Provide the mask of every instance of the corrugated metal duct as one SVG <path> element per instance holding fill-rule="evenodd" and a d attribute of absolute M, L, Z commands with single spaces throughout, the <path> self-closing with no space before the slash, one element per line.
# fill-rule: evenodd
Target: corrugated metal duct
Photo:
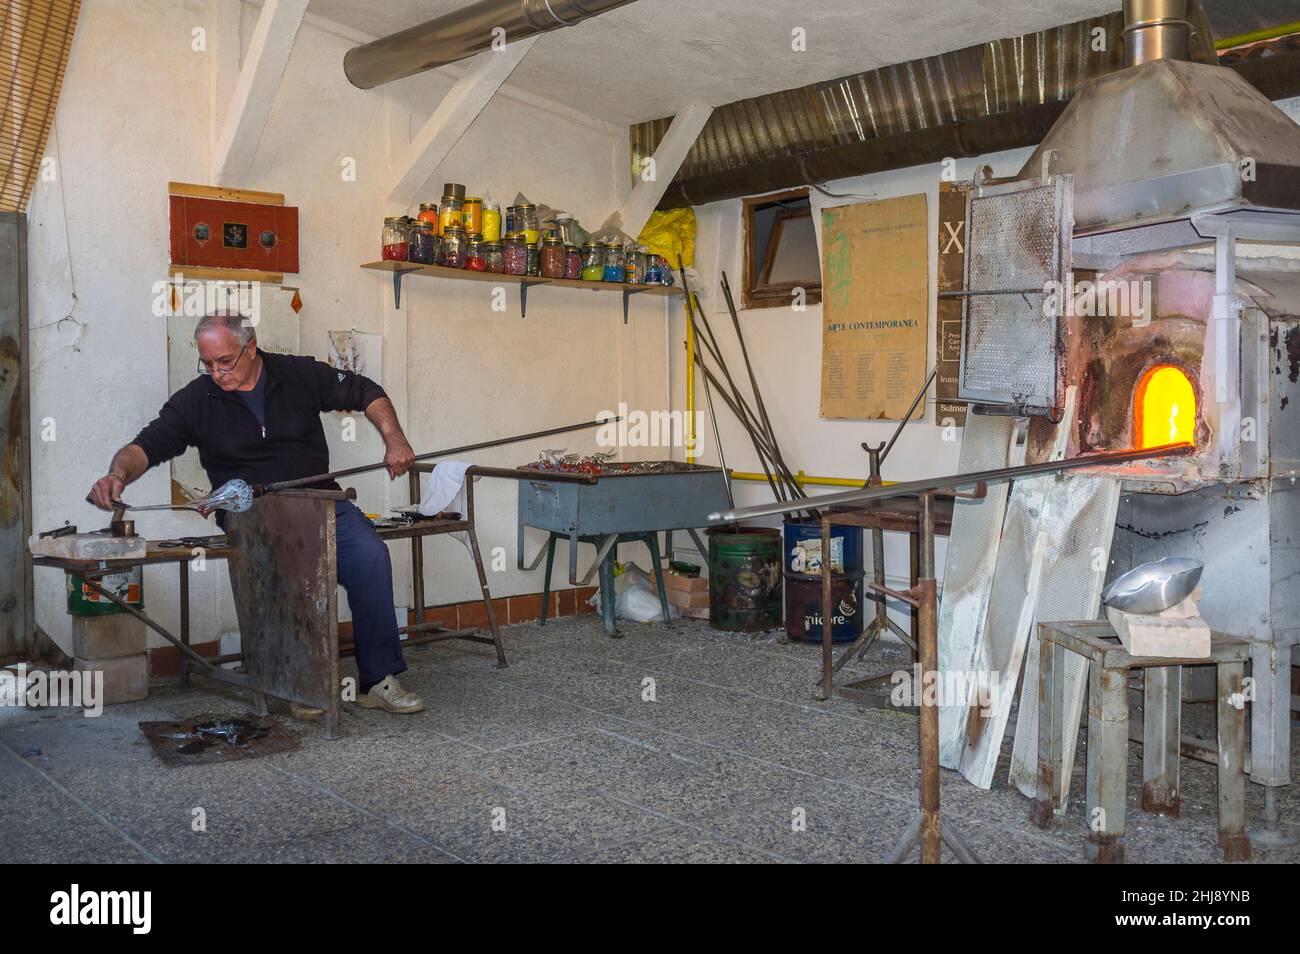
<path fill-rule="evenodd" d="M 1036 32 L 725 105 L 715 110 L 658 207 L 675 208 L 938 161 L 946 157 L 968 157 L 1039 144 L 1080 85 L 1090 79 L 1123 68 L 1123 16 L 1120 12 Z M 1233 66 L 1272 99 L 1300 93 L 1300 52 L 1245 61 Z M 658 146 L 672 119 L 659 119 L 629 128 L 633 169 Z M 1217 63 L 1210 27 L 1199 4 L 1193 5 L 1190 58 L 1201 63 Z"/>

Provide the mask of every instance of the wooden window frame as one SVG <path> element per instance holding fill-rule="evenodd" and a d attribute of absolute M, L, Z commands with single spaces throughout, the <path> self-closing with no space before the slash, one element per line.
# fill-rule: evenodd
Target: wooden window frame
<path fill-rule="evenodd" d="M 775 254 L 786 220 L 812 215 L 812 209 L 786 209 L 779 217 L 773 228 L 762 263 L 755 263 L 757 233 L 754 224 L 754 217 L 757 209 L 787 200 L 808 199 L 810 194 L 806 187 L 742 199 L 744 265 L 743 273 L 742 306 L 745 310 L 789 306 L 794 287 L 805 288 L 805 304 L 820 304 L 822 296 L 822 285 L 820 280 L 815 283 L 771 283 L 767 280 L 773 266 Z"/>

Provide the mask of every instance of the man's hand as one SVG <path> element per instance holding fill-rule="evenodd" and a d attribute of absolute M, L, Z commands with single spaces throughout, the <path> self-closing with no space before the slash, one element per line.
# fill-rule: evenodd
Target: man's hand
<path fill-rule="evenodd" d="M 404 436 L 399 433 L 386 442 L 386 452 L 384 460 L 385 465 L 391 479 L 395 479 L 407 472 L 415 456 L 413 450 Z"/>
<path fill-rule="evenodd" d="M 120 504 L 121 495 L 125 487 L 125 482 L 116 475 L 111 474 L 103 476 L 94 484 L 88 497 L 94 505 L 104 510 L 110 511 Z"/>

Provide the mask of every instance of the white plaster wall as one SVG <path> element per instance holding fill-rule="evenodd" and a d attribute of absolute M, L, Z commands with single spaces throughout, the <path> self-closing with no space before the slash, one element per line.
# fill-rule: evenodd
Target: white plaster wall
<path fill-rule="evenodd" d="M 324 358 L 328 330 L 351 328 L 385 334 L 383 379 L 417 451 L 575 422 L 619 403 L 666 407 L 665 309 L 662 298 L 632 299 L 632 323 L 623 327 L 618 295 L 534 288 L 526 321 L 519 318 L 515 287 L 505 313 L 492 312 L 482 284 L 408 279 L 401 309 L 394 310 L 390 277 L 357 267 L 377 258 L 392 159 L 452 83 L 430 73 L 375 91 L 358 91 L 346 82 L 340 61 L 357 36 L 309 17 L 298 38 L 270 119 L 242 187 L 282 192 L 300 210 L 301 272 L 284 280 L 302 289 L 301 350 Z M 106 470 L 111 454 L 155 414 L 167 397 L 165 320 L 151 316 L 153 285 L 167 276 L 167 181 L 209 181 L 211 53 L 191 49 L 192 30 L 211 23 L 207 0 L 84 0 L 49 148 L 58 163 L 57 180 L 37 183 L 30 210 L 34 517 L 38 530 L 71 521 L 84 530 L 102 527 L 108 517 L 82 501 L 92 482 Z M 530 100 L 525 91 L 494 99 L 430 181 L 430 198 L 450 179 L 507 199 L 519 190 L 597 223 L 622 199 L 618 161 L 625 132 Z M 515 572 L 514 484 L 479 482 L 480 540 L 487 551 L 504 546 L 507 570 L 489 573 L 494 596 L 537 591 L 541 574 Z M 237 627 L 225 568 L 213 562 L 192 576 L 193 640 L 206 641 Z M 444 538 L 428 544 L 428 602 L 473 599 L 479 590 L 462 545 Z M 71 642 L 61 574 L 37 570 L 37 622 L 66 649 Z M 343 442 L 340 414 L 325 419 L 334 468 L 379 460 L 383 447 L 367 422 L 359 419 L 356 442 Z M 148 611 L 173 631 L 178 626 L 176 568 L 145 569 Z M 404 479 L 394 486 L 380 473 L 355 479 L 362 509 L 378 512 L 407 502 Z M 140 515 L 139 530 L 154 537 L 213 532 L 213 525 L 189 513 Z M 129 490 L 128 501 L 162 502 L 169 494 L 167 469 L 158 467 Z M 396 603 L 409 605 L 409 547 L 395 544 Z M 533 459 L 543 442 L 478 456 L 481 462 L 513 464 Z M 257 11 L 244 8 L 241 34 L 246 47 Z M 356 181 L 342 177 L 344 159 L 356 160 Z M 56 440 L 38 440 L 46 421 L 54 421 Z"/>

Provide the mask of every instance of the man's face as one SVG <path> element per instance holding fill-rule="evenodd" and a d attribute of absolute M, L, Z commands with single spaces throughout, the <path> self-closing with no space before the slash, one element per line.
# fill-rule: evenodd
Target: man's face
<path fill-rule="evenodd" d="M 244 389 L 255 383 L 254 375 L 256 370 L 256 341 L 251 339 L 245 347 L 236 336 L 226 329 L 209 329 L 201 334 L 196 341 L 200 360 L 211 375 L 213 381 L 224 391 L 234 391 Z"/>

